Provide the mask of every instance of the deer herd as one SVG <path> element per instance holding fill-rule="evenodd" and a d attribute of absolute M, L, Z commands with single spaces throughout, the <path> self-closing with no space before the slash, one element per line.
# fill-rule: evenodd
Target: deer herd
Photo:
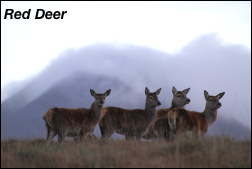
<path fill-rule="evenodd" d="M 118 107 L 103 107 L 106 97 L 110 95 L 111 89 L 107 90 L 105 93 L 97 94 L 94 90 L 90 89 L 90 93 L 95 99 L 89 109 L 83 108 L 74 109 L 64 108 L 59 108 L 55 107 L 50 109 L 44 114 L 43 118 L 45 121 L 47 132 L 46 141 L 48 145 L 57 134 L 58 136 L 58 142 L 62 143 L 66 137 L 74 137 L 77 142 L 84 142 L 89 135 L 93 133 L 96 125 L 99 124 L 102 138 L 109 138 L 114 133 L 125 135 L 125 139 L 134 139 L 141 140 L 141 138 L 163 140 L 168 142 L 174 140 L 178 137 L 190 132 L 195 137 L 199 137 L 205 134 L 209 126 L 215 122 L 217 117 L 217 111 L 221 106 L 220 100 L 226 92 L 219 93 L 217 96 L 210 96 L 206 90 L 204 90 L 204 96 L 206 101 L 206 105 L 203 112 L 190 111 L 184 108 L 186 104 L 190 103 L 190 99 L 186 96 L 190 89 L 190 87 L 182 91 L 178 91 L 174 86 L 172 89 L 173 99 L 170 108 L 156 110 L 161 104 L 158 98 L 161 88 L 154 92 L 152 94 L 146 86 L 145 90 L 146 100 L 144 109 L 126 109 Z"/>

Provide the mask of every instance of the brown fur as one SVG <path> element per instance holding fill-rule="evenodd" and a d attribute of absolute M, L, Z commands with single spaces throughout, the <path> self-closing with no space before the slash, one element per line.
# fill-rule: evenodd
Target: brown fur
<path fill-rule="evenodd" d="M 207 131 L 209 126 L 211 125 L 216 121 L 217 117 L 217 109 L 221 107 L 221 103 L 219 101 L 220 97 L 221 99 L 225 93 L 223 92 L 215 96 L 209 96 L 207 91 L 204 91 L 204 93 L 206 101 L 206 106 L 204 111 L 202 112 L 190 111 L 183 109 L 179 108 L 175 108 L 170 110 L 169 113 L 176 113 L 178 118 L 180 118 L 181 122 L 179 125 L 184 125 L 182 126 L 177 126 L 179 127 L 177 130 L 177 135 L 179 135 L 186 132 L 187 131 L 192 131 L 193 135 L 198 136 L 196 137 L 206 134 Z"/>
<path fill-rule="evenodd" d="M 94 128 L 94 124 L 96 123 L 97 119 L 94 119 L 93 120 L 91 112 L 92 113 L 90 109 L 86 109 L 82 108 L 76 109 L 60 108 L 54 107 L 56 108 L 49 109 L 48 111 L 43 118 L 45 119 L 48 125 L 49 126 L 55 130 L 60 132 L 60 130 L 64 130 L 64 132 L 68 133 L 67 136 L 76 135 L 73 133 L 78 133 L 81 132 L 77 130 L 80 130 L 82 128 L 83 131 L 91 131 L 92 128 Z M 66 131 L 70 129 L 68 128 L 75 128 L 76 130 L 75 132 L 71 133 L 71 131 Z"/>
<path fill-rule="evenodd" d="M 149 126 L 150 122 L 154 119 L 155 115 L 155 107 L 161 104 L 158 99 L 157 96 L 159 93 L 161 89 L 160 89 L 153 93 L 149 93 L 149 91 L 147 87 L 145 90 L 146 96 L 146 107 L 143 111 L 143 109 L 137 109 L 129 110 L 117 107 L 107 107 L 103 109 L 104 116 L 101 120 L 99 124 L 101 131 L 102 137 L 109 137 L 115 132 L 124 135 L 126 139 L 140 139 L 143 133 Z"/>
<path fill-rule="evenodd" d="M 47 133 L 47 143 L 48 143 L 52 140 L 55 135 L 58 135 L 58 141 L 60 142 L 64 141 L 65 136 L 68 136 L 73 137 L 77 136 L 79 141 L 84 141 L 86 136 L 94 131 L 94 129 L 99 120 L 100 120 L 102 107 L 104 103 L 105 99 L 105 97 L 109 95 L 110 94 L 110 90 L 107 91 L 103 94 L 97 94 L 91 89 L 90 91 L 91 95 L 95 97 L 95 101 L 92 104 L 90 109 L 80 108 L 78 109 L 60 108 L 55 107 L 48 110 L 43 117 L 46 123 Z"/>
<path fill-rule="evenodd" d="M 102 126 L 103 124 L 103 128 L 102 133 L 104 130 L 112 132 L 114 127 L 116 126 L 116 131 L 117 133 L 129 136 L 132 135 L 138 135 L 143 132 L 147 128 L 149 119 L 146 115 L 146 114 L 145 110 L 137 109 L 129 110 L 116 107 L 106 107 L 103 111 L 110 114 L 106 116 L 101 120 L 100 125 Z M 107 132 L 106 134 L 107 136 L 112 134 L 114 133 L 111 133 Z M 103 123 L 107 123 L 104 126 Z"/>
<path fill-rule="evenodd" d="M 174 139 L 176 134 L 178 133 L 179 134 L 184 132 L 188 130 L 188 128 L 191 128 L 192 124 L 191 120 L 188 119 L 190 119 L 188 114 L 184 111 L 174 111 L 177 109 L 171 108 L 169 109 L 159 109 L 158 114 L 156 118 L 152 123 L 150 127 L 150 131 L 148 134 L 150 135 L 145 135 L 143 138 L 147 137 L 147 139 L 149 139 L 148 137 L 154 138 L 158 138 L 161 140 L 170 141 Z M 176 121 L 174 122 L 174 115 Z M 175 123 L 175 127 L 174 124 L 172 123 Z M 185 109 L 180 109 L 183 110 Z"/>
<path fill-rule="evenodd" d="M 183 109 L 178 108 L 174 108 L 169 111 L 169 115 L 170 113 L 174 113 L 178 115 L 176 116 L 181 119 L 181 123 L 178 125 L 177 132 L 175 132 L 179 135 L 186 132 L 187 131 L 192 131 L 194 135 L 203 135 L 207 132 L 208 126 L 204 113 L 202 113 L 194 111 L 190 111 Z M 183 117 L 180 116 L 183 115 Z M 184 126 L 181 126 L 182 125 Z"/>
<path fill-rule="evenodd" d="M 167 117 L 170 117 L 168 113 L 172 108 L 182 108 L 191 101 L 186 96 L 186 94 L 189 92 L 190 88 L 188 88 L 182 91 L 176 91 L 178 90 L 174 87 L 173 86 L 172 91 L 173 95 L 172 104 L 171 108 L 161 109 L 157 110 L 157 115 L 155 119 L 152 123 L 150 128 L 147 134 L 143 136 L 143 138 L 148 139 L 157 139 L 164 140 L 168 141 L 172 139 L 172 138 L 169 137 L 176 131 L 171 131 L 169 123 L 169 119 L 171 121 L 172 119 Z M 183 124 L 178 124 L 181 123 L 181 120 L 177 120 L 176 125 L 178 129 L 179 126 L 183 126 Z"/>

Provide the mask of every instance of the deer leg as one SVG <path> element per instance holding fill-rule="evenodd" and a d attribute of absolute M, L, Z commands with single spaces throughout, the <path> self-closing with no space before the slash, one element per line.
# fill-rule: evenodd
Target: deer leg
<path fill-rule="evenodd" d="M 63 142 L 65 138 L 65 133 L 63 132 L 59 132 L 58 135 L 58 141 L 59 143 L 63 143 Z"/>
<path fill-rule="evenodd" d="M 102 136 L 102 138 L 110 138 L 111 136 L 115 131 L 114 132 L 112 128 L 107 128 L 103 131 Z"/>
<path fill-rule="evenodd" d="M 126 140 L 133 140 L 134 138 L 135 137 L 131 134 L 126 134 L 125 137 Z"/>
<path fill-rule="evenodd" d="M 137 134 L 135 137 L 135 139 L 141 141 L 141 134 Z"/>
<path fill-rule="evenodd" d="M 46 141 L 48 145 L 52 140 L 56 134 L 56 132 L 51 129 L 48 129 L 48 130 Z"/>
<path fill-rule="evenodd" d="M 86 138 L 90 131 L 91 130 L 85 129 L 81 129 L 80 133 L 79 134 L 79 142 L 82 143 L 86 142 Z"/>

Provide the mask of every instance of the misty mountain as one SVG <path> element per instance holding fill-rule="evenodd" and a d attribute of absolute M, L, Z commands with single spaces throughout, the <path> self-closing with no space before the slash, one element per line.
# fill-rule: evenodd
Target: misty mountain
<path fill-rule="evenodd" d="M 144 91 L 141 93 L 136 92 L 130 87 L 121 82 L 117 79 L 110 78 L 102 76 L 82 73 L 78 72 L 60 81 L 54 85 L 40 96 L 25 106 L 17 112 L 13 113 L 8 113 L 2 112 L 2 138 L 10 138 L 45 137 L 45 125 L 42 117 L 49 108 L 56 107 L 79 108 L 89 108 L 94 99 L 91 95 L 89 89 L 94 89 L 98 93 L 104 93 L 107 89 L 112 89 L 110 96 L 106 98 L 105 105 L 119 105 L 123 107 L 128 104 L 137 106 L 141 103 L 137 100 L 145 100 Z M 129 97 L 140 98 L 135 101 Z M 134 93 L 134 96 L 128 94 Z M 141 105 L 142 108 L 145 105 Z"/>
<path fill-rule="evenodd" d="M 214 124 L 208 128 L 208 131 L 206 135 L 217 135 L 230 136 L 235 138 L 246 139 L 251 139 L 251 130 L 245 126 L 235 120 L 231 119 L 227 119 L 222 116 L 219 116 Z"/>
<path fill-rule="evenodd" d="M 109 45 L 105 44 L 99 44 L 91 46 L 85 47 L 79 50 L 67 50 L 50 64 L 38 76 L 33 78 L 27 85 L 19 90 L 14 94 L 3 102 L 6 109 L 12 112 L 16 111 L 40 95 L 47 90 L 53 85 L 59 81 L 72 74 L 76 72 L 87 72 L 94 73 L 98 74 L 102 76 L 118 78 L 124 82 L 134 87 L 134 88 L 142 90 L 142 85 L 147 79 L 151 79 L 150 75 L 154 76 L 158 76 L 156 72 L 160 71 L 158 67 L 169 55 L 163 52 L 158 51 L 145 47 L 141 47 L 129 45 L 122 48 L 118 46 Z M 149 71 L 152 66 L 153 73 Z M 8 91 L 10 90 L 8 87 Z"/>
<path fill-rule="evenodd" d="M 175 79 L 177 82 L 183 84 L 187 83 L 191 86 L 193 91 L 197 90 L 196 92 L 190 91 L 190 96 L 193 98 L 203 98 L 203 90 L 207 90 L 210 95 L 216 95 L 224 90 L 225 94 L 221 100 L 223 107 L 219 110 L 220 114 L 226 117 L 237 120 L 246 126 L 251 127 L 251 52 L 242 46 L 236 45 L 221 45 L 221 42 L 209 35 L 210 36 L 204 36 L 195 40 L 177 54 L 176 60 L 174 58 L 174 64 L 179 67 L 183 67 L 186 71 L 186 75 L 184 69 L 179 69 L 176 73 L 177 77 L 186 76 L 186 78 Z M 197 110 L 204 109 L 205 103 L 204 99 L 194 99 L 188 106 L 188 108 Z M 179 60 L 179 62 L 175 61 Z"/>
<path fill-rule="evenodd" d="M 170 107 L 172 96 L 171 90 L 174 85 L 179 91 L 189 87 L 192 88 L 187 96 L 191 99 L 191 103 L 185 108 L 192 110 L 203 111 L 205 106 L 204 90 L 208 91 L 210 95 L 216 95 L 221 92 L 225 92 L 224 97 L 220 101 L 223 105 L 218 111 L 218 117 L 216 123 L 209 128 L 209 134 L 226 134 L 243 139 L 245 135 L 250 135 L 251 121 L 251 52 L 242 46 L 234 45 L 224 45 L 213 35 L 207 35 L 194 40 L 179 52 L 173 55 L 162 52 L 146 47 L 129 45 L 121 46 L 109 44 L 100 44 L 84 47 L 78 50 L 68 50 L 64 52 L 49 65 L 36 77 L 29 79 L 29 82 L 21 82 L 22 86 L 7 99 L 2 102 L 1 106 L 2 138 L 13 137 L 27 137 L 40 136 L 45 134 L 44 124 L 42 120 L 43 113 L 48 109 L 55 106 L 72 108 L 83 107 L 89 107 L 92 101 L 92 97 L 89 93 L 89 89 L 91 88 L 98 92 L 103 92 L 109 88 L 112 89 L 111 95 L 106 99 L 105 105 L 120 106 L 126 108 L 144 108 L 144 89 L 146 86 L 152 91 L 161 87 L 162 89 L 159 97 L 162 104 L 159 108 Z M 242 136 L 237 135 L 237 126 L 240 132 Z"/>

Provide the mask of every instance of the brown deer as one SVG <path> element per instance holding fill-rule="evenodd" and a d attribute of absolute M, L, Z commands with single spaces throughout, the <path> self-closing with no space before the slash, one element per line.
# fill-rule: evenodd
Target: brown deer
<path fill-rule="evenodd" d="M 167 119 L 169 128 L 165 128 L 167 129 L 167 135 L 163 135 L 166 136 L 166 140 L 169 141 L 173 140 L 175 138 L 177 129 L 176 121 L 177 119 L 177 114 L 175 112 L 171 112 L 167 114 Z M 160 133 L 156 134 L 157 135 Z"/>
<path fill-rule="evenodd" d="M 94 90 L 90 89 L 91 96 L 92 95 L 95 99 L 95 100 L 91 105 L 90 109 L 80 108 L 78 109 L 60 108 L 55 107 L 48 110 L 43 117 L 45 121 L 47 130 L 47 137 L 46 139 L 48 144 L 50 143 L 54 136 L 58 135 L 58 142 L 63 142 L 66 136 L 71 136 L 69 137 L 77 136 L 79 141 L 83 142 L 84 141 L 85 141 L 87 135 L 92 133 L 93 132 L 96 125 L 99 121 L 100 120 L 101 112 L 106 97 L 110 95 L 111 89 L 107 90 L 104 94 L 97 94 Z"/>
<path fill-rule="evenodd" d="M 177 120 L 180 116 L 182 120 L 181 120 L 180 124 L 182 124 L 182 127 L 178 127 L 176 131 L 176 137 L 188 131 L 192 131 L 193 135 L 197 137 L 204 135 L 207 131 L 209 126 L 213 124 L 216 121 L 217 117 L 217 111 L 221 106 L 221 102 L 220 104 L 219 99 L 221 99 L 225 93 L 226 92 L 219 93 L 218 95 L 214 96 L 209 96 L 208 92 L 204 89 L 204 95 L 206 100 L 206 104 L 205 109 L 202 113 L 194 111 L 190 111 L 180 108 L 175 108 L 170 110 L 168 114 L 173 113 L 171 114 L 176 114 L 177 118 Z"/>
<path fill-rule="evenodd" d="M 101 132 L 102 138 L 107 138 L 111 136 L 114 132 L 124 135 L 126 139 L 135 139 L 140 140 L 142 136 L 142 135 L 149 126 L 149 125 L 156 115 L 156 107 L 162 104 L 160 102 L 158 99 L 157 95 L 159 95 L 161 88 L 156 91 L 157 92 L 151 93 L 147 87 L 145 89 L 146 100 L 145 105 L 145 109 L 135 109 L 129 110 L 117 107 L 107 107 L 103 109 L 104 116 L 101 120 L 99 124 Z"/>
<path fill-rule="evenodd" d="M 191 88 L 188 88 L 182 91 L 177 91 L 177 90 L 174 86 L 172 89 L 173 97 L 172 101 L 171 108 L 161 109 L 157 110 L 157 115 L 155 119 L 152 123 L 149 129 L 147 134 L 143 136 L 143 138 L 148 139 L 157 139 L 169 141 L 170 140 L 174 137 L 174 133 L 176 132 L 176 128 L 173 124 L 178 125 L 180 124 L 176 124 L 176 121 L 174 121 L 174 117 L 178 117 L 175 115 L 168 115 L 168 112 L 173 108 L 184 108 L 185 105 L 189 103 L 190 103 L 190 99 L 186 96 L 190 89 Z"/>

